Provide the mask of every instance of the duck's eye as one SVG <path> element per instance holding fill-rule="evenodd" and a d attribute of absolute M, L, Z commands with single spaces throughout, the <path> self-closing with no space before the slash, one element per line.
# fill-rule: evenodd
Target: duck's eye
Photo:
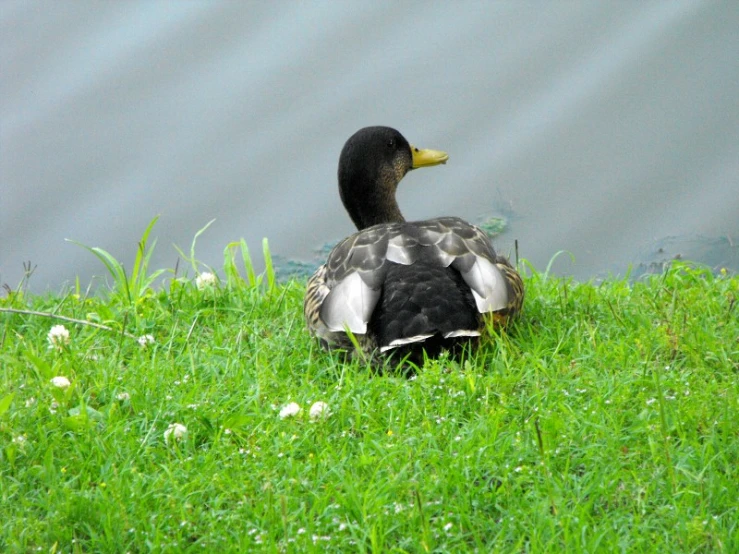
<path fill-rule="evenodd" d="M 394 139 L 389 139 L 387 143 L 387 146 L 391 148 L 395 147 L 395 143 Z"/>

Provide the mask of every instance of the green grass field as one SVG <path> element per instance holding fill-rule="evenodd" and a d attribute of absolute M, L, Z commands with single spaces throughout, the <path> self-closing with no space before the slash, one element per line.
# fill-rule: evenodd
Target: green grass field
<path fill-rule="evenodd" d="M 360 361 L 347 362 L 321 351 L 309 338 L 302 319 L 303 282 L 275 283 L 271 274 L 255 279 L 247 262 L 245 279 L 237 276 L 231 244 L 219 283 L 197 287 L 194 279 L 171 277 L 163 288 L 151 289 L 144 255 L 130 274 L 116 274 L 118 263 L 96 250 L 116 280 L 110 288 L 93 295 L 78 287 L 55 295 L 33 296 L 15 290 L 0 300 L 0 331 L 0 552 L 739 552 L 739 277 L 716 275 L 687 263 L 675 263 L 665 274 L 637 282 L 574 283 L 525 268 L 526 299 L 523 316 L 509 333 L 493 337 L 465 361 L 431 360 L 412 378 L 374 374 Z M 51 313 L 102 325 L 107 329 L 7 309 Z M 317 401 L 327 402 L 330 413 L 312 421 L 308 409 Z M 70 335 L 50 345 L 48 335 L 54 325 L 64 325 Z M 293 401 L 303 409 L 295 416 L 281 417 L 281 410 Z"/>

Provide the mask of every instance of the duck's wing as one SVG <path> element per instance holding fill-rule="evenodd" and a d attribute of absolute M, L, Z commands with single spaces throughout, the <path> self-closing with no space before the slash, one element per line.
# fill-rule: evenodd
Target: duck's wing
<path fill-rule="evenodd" d="M 505 326 L 520 313 L 523 304 L 524 296 L 524 287 L 523 282 L 519 274 L 509 261 L 505 256 L 496 256 L 496 265 L 504 277 L 508 300 L 505 307 L 488 313 L 492 318 L 492 322 L 497 326 Z"/>
<path fill-rule="evenodd" d="M 345 336 L 345 329 L 359 335 L 367 334 L 367 325 L 381 295 L 389 264 L 411 265 L 418 262 L 456 269 L 471 290 L 479 313 L 499 312 L 514 313 L 519 309 L 523 288 L 518 275 L 505 258 L 497 256 L 487 235 L 480 229 L 459 218 L 447 217 L 415 222 L 394 223 L 377 225 L 354 234 L 337 245 L 330 253 L 326 263 L 309 280 L 304 306 L 306 320 L 312 333 L 331 343 Z"/>
<path fill-rule="evenodd" d="M 323 264 L 318 269 L 308 281 L 304 301 L 304 316 L 311 335 L 318 337 L 325 348 L 342 348 L 351 349 L 351 341 L 344 330 L 331 330 L 324 322 L 321 317 L 321 310 L 325 301 L 331 290 L 327 280 L 327 265 Z"/>
<path fill-rule="evenodd" d="M 312 334 L 322 339 L 328 346 L 350 347 L 351 343 L 346 335 L 347 330 L 358 335 L 366 335 L 368 323 L 381 294 L 388 261 L 386 257 L 389 237 L 396 223 L 371 227 L 348 237 L 333 248 L 328 257 L 327 262 L 318 269 L 308 282 L 304 303 L 304 313 L 308 327 Z"/>

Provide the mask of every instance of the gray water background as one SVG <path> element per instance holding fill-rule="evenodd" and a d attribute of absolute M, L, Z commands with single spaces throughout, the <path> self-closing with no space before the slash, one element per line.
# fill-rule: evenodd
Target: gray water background
<path fill-rule="evenodd" d="M 214 217 L 216 221 L 198 241 L 197 257 L 218 269 L 226 243 L 243 237 L 255 253 L 266 236 L 273 252 L 288 259 L 310 259 L 315 248 L 353 232 L 336 190 L 336 163 L 344 140 L 362 125 L 394 125 L 415 145 L 449 151 L 447 166 L 413 171 L 401 184 L 398 200 L 408 220 L 454 214 L 475 222 L 504 215 L 510 226 L 495 244 L 506 254 L 518 238 L 520 255 L 542 270 L 559 249 L 573 253 L 554 262 L 554 272 L 583 279 L 626 271 L 629 265 L 680 254 L 717 266 L 739 262 L 739 2 L 674 0 L 659 2 L 175 2 L 3 1 L 0 6 L 0 283 L 17 286 L 26 260 L 37 266 L 31 281 L 33 290 L 56 290 L 80 276 L 83 286 L 105 270 L 93 256 L 64 238 L 107 249 L 130 268 L 141 233 L 153 216 L 162 214 L 153 234 L 159 240 L 152 267 L 175 267 L 178 256 L 173 243 L 187 250 L 195 233 Z"/>

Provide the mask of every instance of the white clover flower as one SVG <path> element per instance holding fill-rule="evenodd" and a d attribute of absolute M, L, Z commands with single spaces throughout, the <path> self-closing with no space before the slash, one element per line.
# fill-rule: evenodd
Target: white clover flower
<path fill-rule="evenodd" d="M 188 431 L 186 427 L 182 424 L 178 423 L 173 423 L 168 426 L 164 433 L 165 442 L 169 443 L 171 439 L 179 441 L 187 436 Z"/>
<path fill-rule="evenodd" d="M 296 416 L 300 413 L 301 407 L 295 402 L 291 402 L 282 408 L 279 413 L 280 418 L 283 419 Z"/>
<path fill-rule="evenodd" d="M 145 349 L 150 345 L 154 344 L 155 342 L 153 335 L 149 334 L 148 334 L 140 336 L 137 340 L 137 341 L 141 347 L 141 348 Z"/>
<path fill-rule="evenodd" d="M 328 404 L 322 401 L 318 401 L 313 404 L 310 408 L 309 413 L 311 421 L 314 421 L 327 418 L 330 414 L 330 410 Z"/>
<path fill-rule="evenodd" d="M 121 392 L 116 395 L 117 400 L 122 401 L 126 401 L 130 400 L 130 394 L 127 392 Z"/>
<path fill-rule="evenodd" d="M 447 533 L 452 529 L 453 525 L 450 521 L 449 523 L 446 523 L 443 528 L 446 533 L 447 531 Z"/>
<path fill-rule="evenodd" d="M 70 334 L 64 325 L 55 325 L 50 330 L 47 336 L 47 339 L 49 343 L 49 348 L 52 349 L 56 348 L 57 350 L 61 351 L 65 345 L 69 344 L 70 340 Z"/>
<path fill-rule="evenodd" d="M 196 287 L 200 290 L 207 288 L 211 288 L 217 285 L 218 280 L 216 275 L 210 272 L 203 272 L 196 277 L 195 281 Z"/>
<path fill-rule="evenodd" d="M 62 376 L 57 376 L 52 378 L 50 382 L 57 388 L 64 389 L 68 388 L 71 384 L 70 380 L 66 377 Z"/>
<path fill-rule="evenodd" d="M 25 407 L 28 408 L 29 408 L 35 405 L 36 403 L 36 398 L 34 397 L 29 397 L 25 402 Z"/>

